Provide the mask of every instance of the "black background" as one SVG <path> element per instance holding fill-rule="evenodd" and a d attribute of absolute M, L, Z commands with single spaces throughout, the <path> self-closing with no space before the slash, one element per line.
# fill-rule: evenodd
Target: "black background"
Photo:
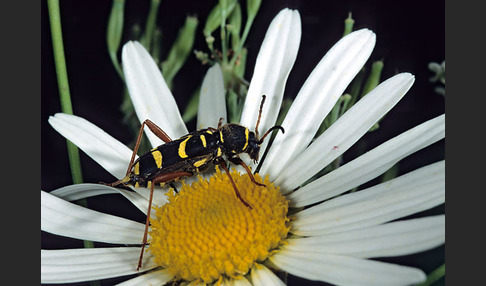
<path fill-rule="evenodd" d="M 295 97 L 305 79 L 326 52 L 342 35 L 344 20 L 350 11 L 355 21 L 355 29 L 368 28 L 377 33 L 377 42 L 370 61 L 384 59 L 383 80 L 399 72 L 412 72 L 416 77 L 414 86 L 380 124 L 380 129 L 365 136 L 361 141 L 367 150 L 427 120 L 442 114 L 445 109 L 445 98 L 433 92 L 435 85 L 428 81 L 432 74 L 427 67 L 428 62 L 442 62 L 445 58 L 445 2 L 438 1 L 264 1 L 247 40 L 248 56 L 247 79 L 251 79 L 255 59 L 269 23 L 280 10 L 286 7 L 298 9 L 302 20 L 302 38 L 298 56 L 288 80 L 285 95 L 288 99 Z M 111 64 L 106 47 L 106 25 L 112 1 L 91 1 L 61 1 L 61 16 L 67 67 L 74 113 L 92 122 L 122 142 L 127 143 L 133 140 L 121 122 L 123 115 L 119 110 L 123 88 L 122 83 Z M 64 138 L 51 128 L 47 121 L 49 116 L 61 111 L 54 65 L 46 0 L 41 4 L 41 188 L 47 192 L 72 183 Z M 208 13 L 217 1 L 180 1 L 162 1 L 158 17 L 158 24 L 163 34 L 163 59 L 187 15 L 196 15 L 200 21 L 194 49 L 207 51 L 201 31 Z M 191 94 L 201 81 L 207 69 L 192 55 L 174 80 L 173 93 L 180 108 L 184 107 Z M 421 268 L 427 273 L 444 263 L 444 246 L 419 254 L 382 260 Z M 408 157 L 401 162 L 399 172 L 401 174 L 445 158 L 443 140 Z M 141 221 L 144 217 L 122 199 L 110 197 L 108 207 L 105 200 L 89 200 L 90 207 Z M 136 23 L 143 27 L 148 8 L 148 1 L 127 1 L 125 8 L 125 31 Z M 81 152 L 84 182 L 114 181 L 112 176 Z M 80 247 L 79 242 L 71 239 L 63 239 L 47 234 L 42 234 L 42 248 Z M 289 276 L 289 285 L 328 285 L 323 283 L 313 283 Z M 444 213 L 442 206 L 418 215 Z M 355 146 L 345 154 L 345 159 L 352 159 L 357 150 Z M 116 278 L 105 281 L 106 285 L 125 280 Z M 122 43 L 131 39 L 126 32 Z M 444 285 L 443 278 L 437 285 Z"/>

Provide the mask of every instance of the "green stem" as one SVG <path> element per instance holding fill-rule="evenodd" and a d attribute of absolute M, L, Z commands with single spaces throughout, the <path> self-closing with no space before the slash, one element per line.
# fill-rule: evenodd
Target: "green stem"
<path fill-rule="evenodd" d="M 57 76 L 61 107 L 62 112 L 69 114 L 73 114 L 66 67 L 63 43 L 61 25 L 59 5 L 59 0 L 48 0 L 48 6 L 50 22 L 52 37 L 54 56 L 55 65 Z M 68 149 L 68 153 L 70 164 L 73 181 L 74 184 L 82 183 L 82 175 L 78 149 L 75 145 L 68 141 L 67 143 Z"/>
<path fill-rule="evenodd" d="M 226 25 L 227 11 L 227 4 L 228 4 L 226 0 L 220 0 L 221 10 L 221 15 L 220 32 L 222 48 L 222 56 L 223 64 L 227 64 L 228 61 L 227 48 Z"/>
<path fill-rule="evenodd" d="M 51 30 L 55 65 L 57 76 L 61 108 L 62 112 L 69 114 L 73 114 L 72 106 L 67 74 L 63 43 L 59 4 L 59 0 L 48 0 L 48 7 Z M 78 148 L 71 142 L 67 140 L 67 148 L 73 182 L 75 184 L 79 184 L 83 182 L 80 160 Z M 84 241 L 84 248 L 94 248 L 93 242 L 89 241 Z M 79 203 L 85 206 L 87 205 L 86 199 L 82 199 Z"/>
<path fill-rule="evenodd" d="M 445 276 L 445 263 L 430 273 L 427 277 L 426 281 L 421 284 L 417 285 L 418 286 L 427 286 L 431 285 L 435 282 L 437 281 L 444 276 Z"/>
<path fill-rule="evenodd" d="M 251 28 L 253 22 L 255 18 L 254 16 L 249 16 L 245 25 L 245 27 L 240 41 L 230 62 L 230 66 L 234 66 L 235 63 L 239 56 L 242 51 L 244 44 Z"/>

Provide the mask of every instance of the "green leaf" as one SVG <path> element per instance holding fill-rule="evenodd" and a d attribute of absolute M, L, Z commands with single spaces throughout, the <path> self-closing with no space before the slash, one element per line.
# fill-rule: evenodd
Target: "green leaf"
<path fill-rule="evenodd" d="M 293 100 L 291 99 L 284 98 L 282 102 L 282 103 L 278 116 L 276 123 L 276 125 L 281 125 L 283 122 L 293 102 Z"/>
<path fill-rule="evenodd" d="M 398 164 L 395 164 L 382 175 L 382 177 L 381 182 L 385 182 L 390 180 L 394 178 L 398 175 L 399 168 Z"/>
<path fill-rule="evenodd" d="M 345 19 L 344 24 L 344 30 L 343 37 L 352 32 L 355 20 L 354 22 L 354 19 L 352 17 L 351 11 L 348 15 L 348 18 Z"/>
<path fill-rule="evenodd" d="M 239 108 L 238 101 L 238 97 L 237 93 L 232 90 L 228 90 L 227 95 L 227 106 L 229 122 L 238 122 L 240 118 L 241 113 L 241 109 Z"/>
<path fill-rule="evenodd" d="M 124 15 L 124 10 L 125 0 L 114 0 L 108 21 L 107 32 L 107 46 L 109 55 L 112 62 L 119 76 L 124 80 L 124 77 L 120 63 L 118 60 L 117 54 L 120 46 L 123 31 Z"/>
<path fill-rule="evenodd" d="M 157 65 L 160 63 L 160 60 L 162 48 L 162 33 L 160 29 L 159 28 L 155 28 L 153 35 L 152 44 L 152 51 L 151 55 L 153 59 Z"/>
<path fill-rule="evenodd" d="M 210 59 L 208 54 L 204 52 L 197 50 L 195 50 L 194 53 L 196 57 L 200 62 L 201 60 L 201 64 L 205 65 L 206 64 L 210 63 L 211 66 L 213 63 L 214 62 Z"/>
<path fill-rule="evenodd" d="M 241 54 L 248 35 L 254 20 L 257 14 L 261 4 L 261 0 L 249 0 L 251 1 L 247 1 L 247 19 L 245 25 L 244 30 L 241 36 L 241 39 L 236 47 L 232 47 L 234 48 L 234 54 L 230 61 L 230 65 L 234 65 L 236 61 L 237 61 Z"/>
<path fill-rule="evenodd" d="M 351 96 L 351 100 L 348 104 L 348 109 L 354 105 L 356 101 L 360 98 L 360 94 L 362 83 L 363 85 L 364 76 L 366 69 L 364 66 L 358 73 L 351 83 L 350 86 L 348 95 L 349 93 Z"/>
<path fill-rule="evenodd" d="M 187 123 L 194 119 L 196 117 L 198 110 L 199 103 L 200 85 L 195 92 L 192 95 L 186 107 L 182 116 L 183 119 L 185 123 Z"/>
<path fill-rule="evenodd" d="M 377 61 L 373 62 L 371 69 L 370 74 L 363 88 L 362 95 L 363 96 L 370 92 L 372 90 L 380 83 L 381 73 L 383 69 L 384 64 L 382 60 Z"/>
<path fill-rule="evenodd" d="M 247 0 L 247 8 L 248 18 L 250 18 L 254 19 L 256 16 L 261 5 L 262 0 Z"/>
<path fill-rule="evenodd" d="M 344 113 L 352 99 L 351 95 L 346 93 L 341 96 L 333 107 L 329 114 L 327 115 L 321 124 L 316 135 L 316 137 L 320 135 L 321 134 L 333 124 Z"/>
<path fill-rule="evenodd" d="M 151 0 L 150 5 L 149 11 L 144 32 L 140 41 L 143 46 L 150 52 L 152 51 L 152 42 L 154 34 L 155 27 L 157 19 L 157 16 L 160 5 L 160 0 Z"/>
<path fill-rule="evenodd" d="M 376 130 L 380 127 L 379 122 L 377 122 L 367 131 L 370 132 L 371 132 Z M 378 121 L 380 121 L 384 118 L 382 117 L 383 118 Z"/>
<path fill-rule="evenodd" d="M 229 0 L 226 6 L 224 13 L 222 13 L 221 8 L 221 3 L 219 3 L 213 8 L 209 14 L 204 27 L 203 29 L 203 33 L 205 37 L 209 37 L 217 28 L 221 26 L 222 21 L 224 21 L 227 19 L 222 19 L 222 14 L 225 14 L 227 16 L 231 14 L 237 3 L 236 0 Z"/>
<path fill-rule="evenodd" d="M 236 3 L 236 5 L 232 13 L 230 14 L 229 19 L 228 26 L 227 26 L 229 33 L 230 31 L 231 39 L 232 49 L 235 50 L 239 44 L 240 40 L 241 25 L 242 21 L 242 16 L 241 7 L 239 3 Z"/>
<path fill-rule="evenodd" d="M 170 88 L 173 79 L 177 73 L 183 65 L 187 59 L 192 50 L 195 38 L 195 34 L 198 23 L 197 18 L 190 16 L 186 18 L 184 26 L 180 29 L 177 37 L 168 55 L 166 60 L 161 65 L 164 78 L 169 86 Z"/>

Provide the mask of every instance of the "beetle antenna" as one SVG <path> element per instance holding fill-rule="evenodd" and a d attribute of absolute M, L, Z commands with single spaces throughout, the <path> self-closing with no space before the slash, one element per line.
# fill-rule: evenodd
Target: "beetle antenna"
<path fill-rule="evenodd" d="M 271 127 L 263 136 L 257 143 L 258 145 L 262 144 L 266 136 L 270 134 L 273 131 L 277 129 L 278 129 L 284 133 L 285 133 L 285 131 L 283 127 L 278 125 L 274 125 L 276 126 Z"/>
<path fill-rule="evenodd" d="M 262 100 L 260 106 L 259 112 L 255 129 L 256 138 L 259 138 L 259 133 L 258 128 L 259 126 L 262 113 L 263 106 L 266 98 L 266 95 L 262 95 Z"/>

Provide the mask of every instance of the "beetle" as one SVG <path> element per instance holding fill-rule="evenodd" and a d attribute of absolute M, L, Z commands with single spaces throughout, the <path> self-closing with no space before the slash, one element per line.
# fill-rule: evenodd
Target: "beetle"
<path fill-rule="evenodd" d="M 243 166 L 254 184 L 265 187 L 265 185 L 256 181 L 250 169 L 238 155 L 246 152 L 255 163 L 259 160 L 260 147 L 266 137 L 274 130 L 285 132 L 283 127 L 276 125 L 271 127 L 260 139 L 258 129 L 266 96 L 263 95 L 254 132 L 241 125 L 231 123 L 223 125 L 221 117 L 217 128 L 210 127 L 192 132 L 177 139 L 173 140 L 158 126 L 153 122 L 147 119 L 142 123 L 125 177 L 107 185 L 115 187 L 128 188 L 129 186 L 150 188 L 149 204 L 141 252 L 137 270 L 141 267 L 144 248 L 147 241 L 147 236 L 154 186 L 169 184 L 182 178 L 192 176 L 208 169 L 211 164 L 221 166 L 229 178 L 238 199 L 247 207 L 252 209 L 251 205 L 242 197 L 229 171 L 225 159 L 234 164 Z M 141 140 L 145 125 L 165 143 L 155 148 L 135 159 Z"/>

